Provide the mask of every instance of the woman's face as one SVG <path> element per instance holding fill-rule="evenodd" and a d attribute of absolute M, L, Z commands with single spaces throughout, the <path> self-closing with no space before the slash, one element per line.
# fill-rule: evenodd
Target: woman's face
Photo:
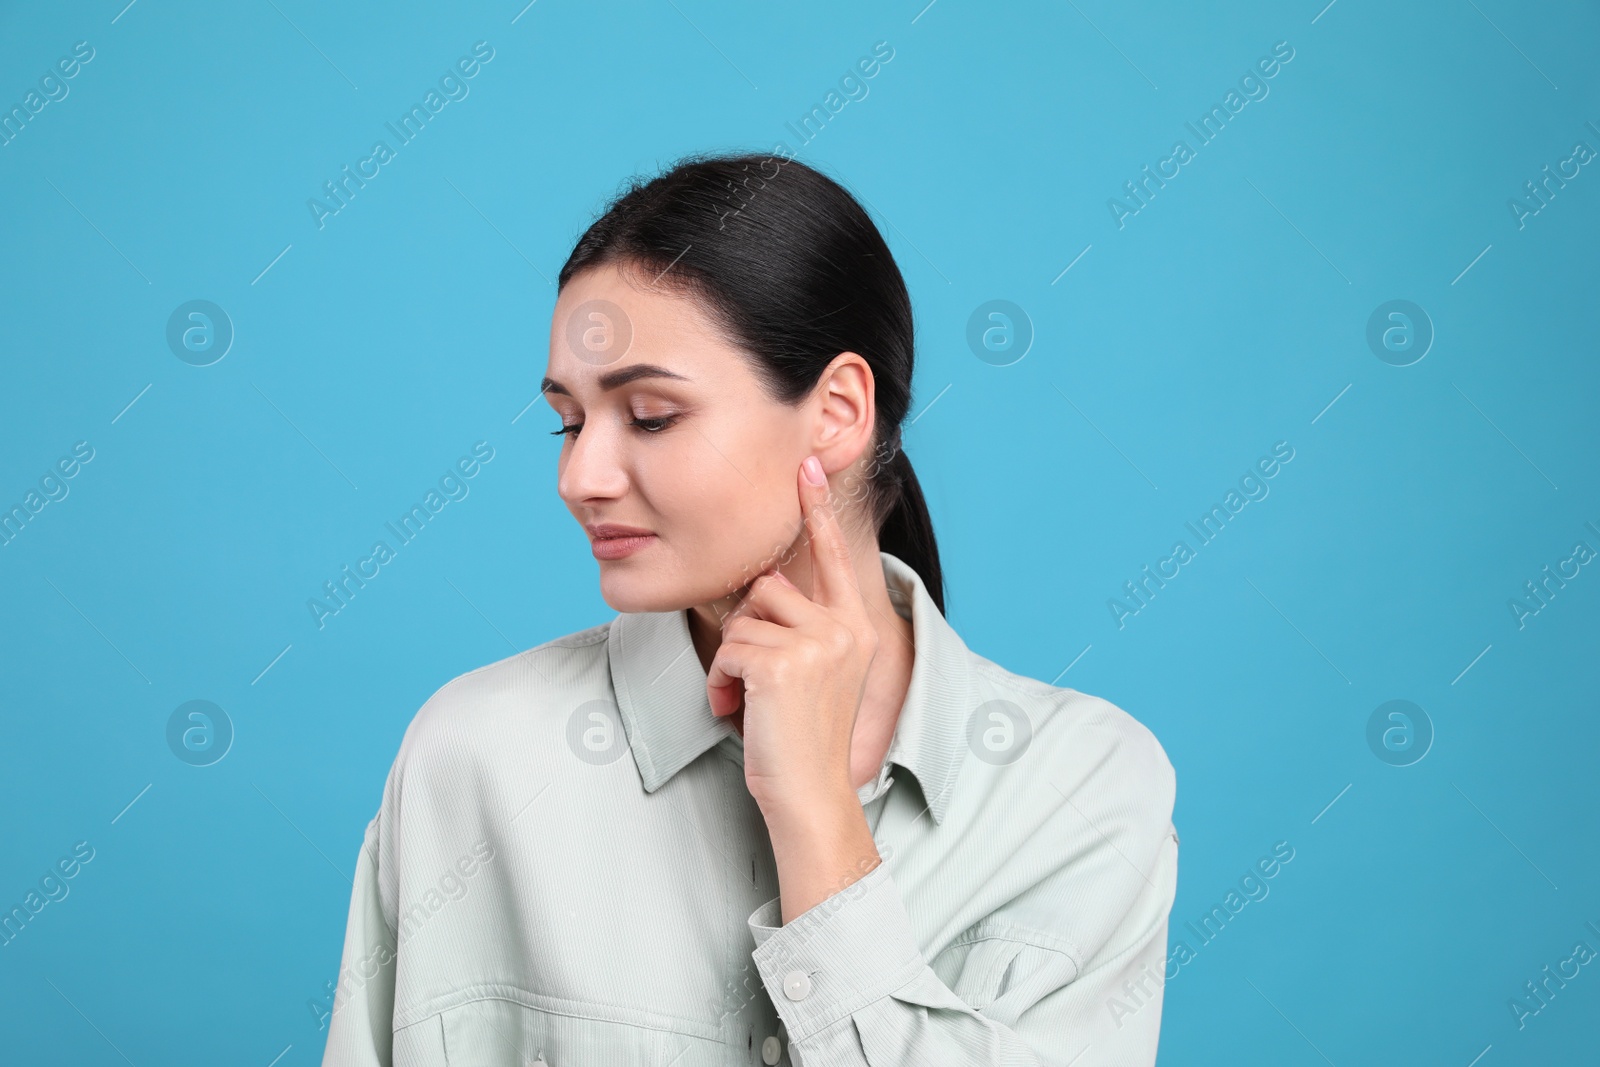
<path fill-rule="evenodd" d="M 747 355 L 728 341 L 691 297 L 650 286 L 650 275 L 607 264 L 576 274 L 559 296 L 552 320 L 544 396 L 567 430 L 560 442 L 558 492 L 586 533 L 599 562 L 602 598 L 616 611 L 629 612 L 676 610 L 730 596 L 786 555 L 802 528 L 796 477 L 800 462 L 818 449 L 818 432 L 829 420 L 825 399 L 790 407 L 769 399 L 752 373 Z M 594 529 L 607 523 L 647 532 L 644 538 L 607 547 Z"/>

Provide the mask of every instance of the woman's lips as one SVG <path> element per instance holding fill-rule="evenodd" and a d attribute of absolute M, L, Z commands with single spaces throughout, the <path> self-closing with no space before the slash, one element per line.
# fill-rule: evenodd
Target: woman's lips
<path fill-rule="evenodd" d="M 657 539 L 654 534 L 614 537 L 596 537 L 591 543 L 592 552 L 595 558 L 602 560 L 617 560 L 627 557 L 649 545 Z"/>

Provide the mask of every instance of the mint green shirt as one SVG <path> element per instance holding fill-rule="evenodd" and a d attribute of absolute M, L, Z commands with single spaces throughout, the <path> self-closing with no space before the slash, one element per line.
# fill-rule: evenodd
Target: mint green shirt
<path fill-rule="evenodd" d="M 406 731 L 360 851 L 323 1067 L 647 1067 L 1041 1065 L 1148 1067 L 1156 1060 L 1168 917 L 1176 889 L 1175 773 L 1149 729 L 1104 699 L 1014 674 L 966 648 L 906 562 L 880 553 L 894 609 L 913 622 L 916 654 L 908 692 L 880 774 L 858 791 L 883 863 L 783 926 L 774 858 L 763 818 L 743 782 L 743 742 L 727 720 L 712 715 L 684 612 L 628 613 L 454 678 L 423 704 Z"/>

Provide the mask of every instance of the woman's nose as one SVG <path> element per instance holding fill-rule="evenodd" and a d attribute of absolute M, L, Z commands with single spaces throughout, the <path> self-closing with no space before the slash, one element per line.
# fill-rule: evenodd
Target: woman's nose
<path fill-rule="evenodd" d="M 568 505 L 579 505 L 591 500 L 618 498 L 625 492 L 628 483 L 615 435 L 608 435 L 591 421 L 572 441 L 558 481 L 558 493 Z"/>

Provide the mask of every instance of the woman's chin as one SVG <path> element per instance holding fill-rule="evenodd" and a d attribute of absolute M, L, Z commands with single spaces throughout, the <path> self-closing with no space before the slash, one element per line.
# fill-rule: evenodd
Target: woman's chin
<path fill-rule="evenodd" d="M 689 606 L 690 598 L 674 594 L 673 590 L 649 573 L 616 573 L 621 569 L 603 563 L 600 586 L 601 597 L 612 610 L 625 613 L 662 612 L 682 609 Z"/>
<path fill-rule="evenodd" d="M 736 572 L 734 578 L 724 578 L 723 572 L 702 561 L 696 561 L 685 570 L 676 560 L 645 561 L 637 555 L 623 560 L 599 561 L 601 597 L 611 609 L 618 612 L 634 613 L 678 611 L 710 604 L 719 613 L 734 610 L 743 598 L 748 582 L 740 584 L 740 579 L 749 577 L 748 573 Z"/>

